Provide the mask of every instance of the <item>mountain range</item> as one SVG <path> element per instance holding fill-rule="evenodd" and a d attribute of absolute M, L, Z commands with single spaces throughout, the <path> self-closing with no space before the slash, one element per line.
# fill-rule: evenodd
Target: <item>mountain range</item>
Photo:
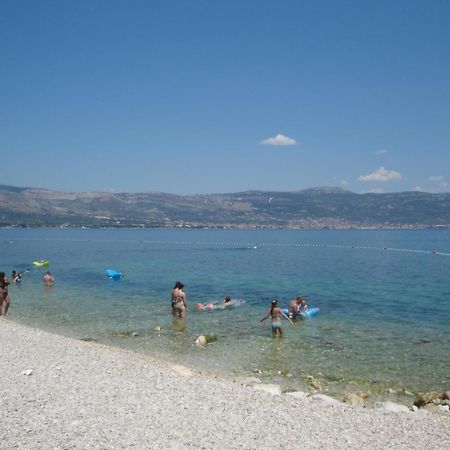
<path fill-rule="evenodd" d="M 262 191 L 251 191 L 223 194 L 179 195 L 158 192 L 136 193 L 85 192 L 69 193 L 36 188 L 29 188 L 0 185 L 0 226 L 38 227 L 42 226 L 111 227 L 281 227 L 285 228 L 364 227 L 450 227 L 450 193 L 403 192 L 378 194 L 358 194 L 338 188 L 326 187 L 308 189 L 292 192 Z"/>

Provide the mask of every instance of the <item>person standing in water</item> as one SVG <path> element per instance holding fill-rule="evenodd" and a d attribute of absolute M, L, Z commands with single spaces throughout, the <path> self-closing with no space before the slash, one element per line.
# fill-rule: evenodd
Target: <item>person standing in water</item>
<path fill-rule="evenodd" d="M 180 281 L 176 281 L 171 293 L 172 313 L 174 317 L 183 318 L 185 317 L 187 310 L 186 295 L 184 291 L 184 285 Z"/>
<path fill-rule="evenodd" d="M 9 282 L 6 276 L 5 272 L 0 272 L 0 316 L 7 316 L 8 311 L 10 304 L 10 297 L 8 293 L 8 287 L 10 283 Z"/>
<path fill-rule="evenodd" d="M 52 286 L 53 282 L 54 282 L 54 278 L 51 274 L 51 272 L 46 272 L 46 273 L 43 277 L 44 285 L 48 287 L 48 286 Z"/>
<path fill-rule="evenodd" d="M 283 330 L 281 320 L 281 316 L 288 320 L 291 325 L 293 324 L 292 320 L 284 313 L 278 305 L 278 300 L 274 298 L 271 303 L 271 307 L 270 308 L 265 315 L 261 320 L 261 322 L 265 321 L 270 315 L 272 321 L 271 325 L 272 329 L 272 337 L 276 337 L 278 334 L 281 338 L 283 335 Z"/>
<path fill-rule="evenodd" d="M 307 307 L 306 302 L 304 297 L 299 296 L 295 299 L 291 300 L 289 304 L 289 317 L 294 320 L 301 319 L 302 317 L 300 313 L 307 310 Z"/>

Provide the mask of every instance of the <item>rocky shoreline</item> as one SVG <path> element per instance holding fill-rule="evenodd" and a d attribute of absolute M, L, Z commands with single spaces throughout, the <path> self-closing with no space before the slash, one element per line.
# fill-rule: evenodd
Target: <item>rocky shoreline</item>
<path fill-rule="evenodd" d="M 139 354 L 90 342 L 85 342 L 52 334 L 2 319 L 0 323 L 2 391 L 0 398 L 0 448 L 66 448 L 75 449 L 98 448 L 313 448 L 378 448 L 433 449 L 450 447 L 450 413 L 446 411 L 449 393 L 433 393 L 417 397 L 414 409 L 388 402 L 379 402 L 368 408 L 363 393 L 355 393 L 344 403 L 320 393 L 289 392 L 283 393 L 278 385 L 263 384 L 258 377 L 244 377 L 229 381 L 206 376 L 182 366 L 170 365 Z"/>

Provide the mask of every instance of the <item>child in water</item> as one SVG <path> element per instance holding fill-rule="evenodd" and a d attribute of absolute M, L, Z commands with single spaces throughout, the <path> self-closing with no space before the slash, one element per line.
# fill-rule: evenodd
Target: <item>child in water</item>
<path fill-rule="evenodd" d="M 271 308 L 267 312 L 261 320 L 261 322 L 265 321 L 270 315 L 272 319 L 271 326 L 272 324 L 272 337 L 276 337 L 278 334 L 281 338 L 283 335 L 283 330 L 281 322 L 281 316 L 288 320 L 291 325 L 293 324 L 292 320 L 284 313 L 278 305 L 278 299 L 273 299 L 271 303 Z"/>

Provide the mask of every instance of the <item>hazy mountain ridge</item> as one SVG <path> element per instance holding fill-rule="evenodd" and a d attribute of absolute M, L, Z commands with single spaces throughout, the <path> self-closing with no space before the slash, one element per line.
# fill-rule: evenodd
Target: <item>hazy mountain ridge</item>
<path fill-rule="evenodd" d="M 140 193 L 118 193 L 96 192 L 68 193 L 36 188 L 28 188 L 0 185 L 0 226 L 144 226 L 149 227 L 208 226 L 316 227 L 391 226 L 450 226 L 450 193 L 436 194 L 420 192 L 408 192 L 381 194 L 358 194 L 338 188 L 326 187 L 307 189 L 294 192 L 248 191 L 238 193 L 216 194 L 178 195 L 158 192 Z"/>

